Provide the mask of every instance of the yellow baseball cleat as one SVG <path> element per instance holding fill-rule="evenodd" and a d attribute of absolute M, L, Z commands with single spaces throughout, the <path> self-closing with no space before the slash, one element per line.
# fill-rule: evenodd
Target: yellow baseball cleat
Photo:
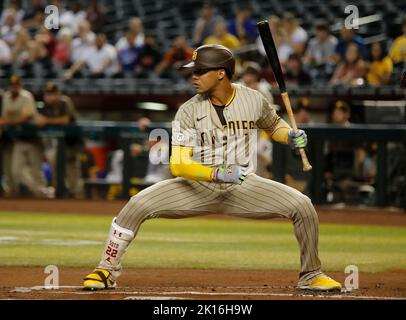
<path fill-rule="evenodd" d="M 300 285 L 299 284 L 298 289 L 304 290 L 319 291 L 341 291 L 342 285 L 338 282 L 336 281 L 324 274 L 320 274 L 312 279 L 306 284 Z"/>
<path fill-rule="evenodd" d="M 97 268 L 84 278 L 83 289 L 86 290 L 93 290 L 112 289 L 116 287 L 116 282 L 111 279 L 111 275 L 110 271 L 104 269 L 98 268 Z"/>

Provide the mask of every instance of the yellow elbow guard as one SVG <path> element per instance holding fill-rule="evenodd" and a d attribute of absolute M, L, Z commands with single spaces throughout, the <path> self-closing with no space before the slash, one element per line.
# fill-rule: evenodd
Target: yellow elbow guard
<path fill-rule="evenodd" d="M 172 149 L 172 153 L 170 161 L 170 167 L 171 171 L 174 176 L 181 176 L 187 179 L 205 181 L 212 181 L 212 176 L 213 168 L 208 167 L 193 161 L 192 161 L 191 157 L 193 153 L 192 148 L 175 146 Z"/>

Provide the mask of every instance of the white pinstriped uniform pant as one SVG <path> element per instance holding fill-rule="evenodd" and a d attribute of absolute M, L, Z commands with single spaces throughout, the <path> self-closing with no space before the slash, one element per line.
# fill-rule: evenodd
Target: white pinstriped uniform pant
<path fill-rule="evenodd" d="M 241 185 L 228 185 L 226 189 L 220 190 L 220 184 L 210 183 L 209 188 L 198 182 L 180 178 L 176 178 L 163 181 L 143 190 L 136 195 L 132 197 L 117 217 L 116 223 L 120 226 L 132 230 L 136 234 L 140 226 L 145 220 L 158 217 L 171 218 L 182 218 L 215 213 L 219 213 L 253 219 L 264 219 L 278 217 L 285 217 L 293 221 L 295 235 L 299 244 L 301 259 L 301 277 L 309 278 L 320 272 L 321 264 L 318 255 L 318 216 L 309 198 L 295 189 L 280 183 L 260 177 L 254 174 L 249 174 Z"/>

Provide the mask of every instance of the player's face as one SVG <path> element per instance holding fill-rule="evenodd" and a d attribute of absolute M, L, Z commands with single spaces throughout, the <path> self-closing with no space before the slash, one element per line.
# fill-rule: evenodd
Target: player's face
<path fill-rule="evenodd" d="M 344 111 L 339 109 L 335 109 L 333 113 L 333 122 L 337 124 L 342 124 L 349 120 L 349 115 L 345 112 Z"/>
<path fill-rule="evenodd" d="M 49 92 L 44 94 L 44 101 L 49 104 L 53 104 L 54 103 L 58 100 L 59 96 L 59 94 L 57 93 L 51 92 Z"/>
<path fill-rule="evenodd" d="M 196 69 L 198 70 L 194 70 L 192 79 L 193 81 L 193 85 L 199 94 L 208 92 L 218 84 L 218 70 L 200 69 Z"/>
<path fill-rule="evenodd" d="M 18 95 L 19 92 L 21 88 L 20 85 L 16 84 L 13 84 L 9 86 L 9 89 L 12 95 Z"/>

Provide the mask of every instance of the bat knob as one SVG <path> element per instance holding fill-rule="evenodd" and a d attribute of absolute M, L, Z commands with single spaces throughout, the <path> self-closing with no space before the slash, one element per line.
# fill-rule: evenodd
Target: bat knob
<path fill-rule="evenodd" d="M 303 167 L 303 171 L 306 172 L 313 170 L 312 169 L 312 167 L 309 163 L 308 165 L 304 165 Z"/>

